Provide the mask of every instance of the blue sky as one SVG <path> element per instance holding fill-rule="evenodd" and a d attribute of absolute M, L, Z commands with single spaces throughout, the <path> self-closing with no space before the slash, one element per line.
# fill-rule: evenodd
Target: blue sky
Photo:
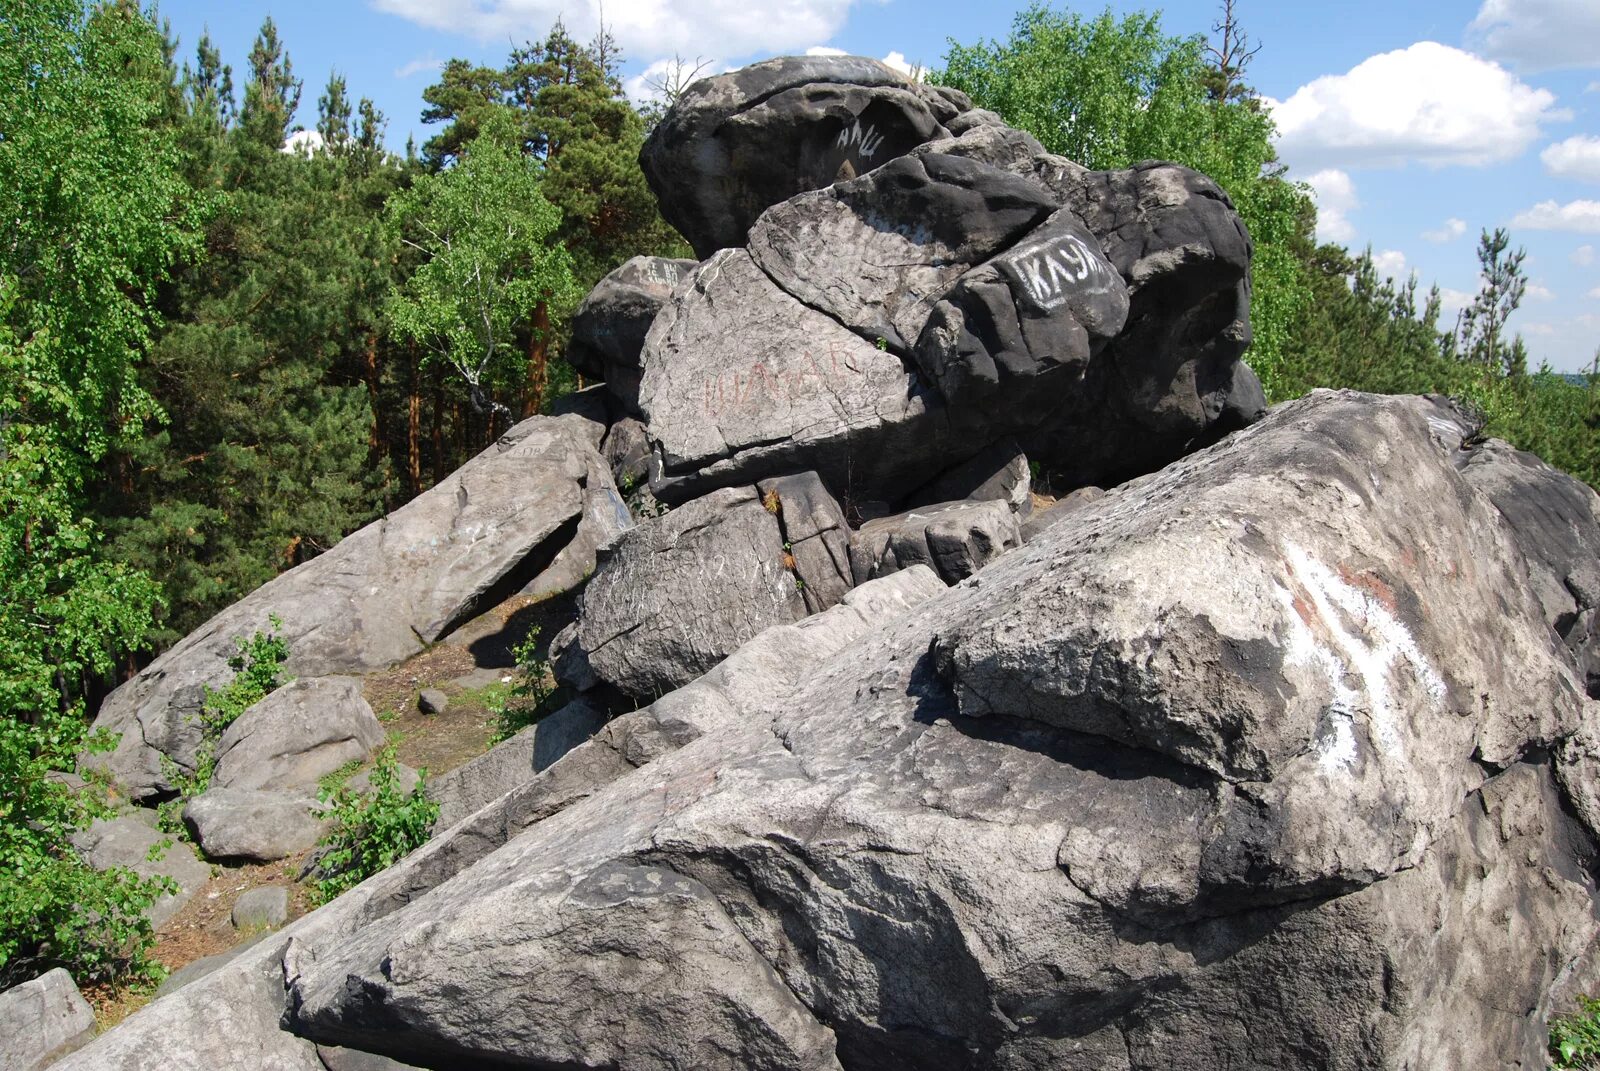
<path fill-rule="evenodd" d="M 1282 157 L 1318 193 L 1321 235 L 1358 249 L 1370 244 L 1387 270 L 1445 288 L 1448 312 L 1477 289 L 1476 241 L 1481 229 L 1505 226 L 1527 251 L 1528 294 L 1511 324 L 1523 333 L 1533 355 L 1564 371 L 1578 370 L 1600 349 L 1600 0 L 1352 0 L 1329 5 L 1237 0 L 1235 14 L 1260 51 L 1249 68 L 1250 83 L 1275 103 Z M 346 76 L 353 97 L 370 96 L 388 116 L 391 148 L 430 134 L 420 122 L 421 93 L 445 58 L 501 63 L 512 44 L 543 35 L 557 16 L 580 38 L 591 34 L 602 14 L 623 46 L 635 89 L 675 55 L 717 69 L 820 46 L 932 67 L 938 65 L 951 38 L 964 43 L 1006 35 L 1020 3 L 1010 0 L 604 0 L 232 0 L 161 0 L 186 57 L 205 27 L 238 72 L 264 15 L 272 15 L 305 87 L 300 122 L 314 125 L 317 96 L 333 68 Z M 1208 33 L 1221 2 L 1117 3 L 1114 11 L 1159 10 L 1170 34 Z M 1097 14 L 1099 4 L 1073 8 Z"/>

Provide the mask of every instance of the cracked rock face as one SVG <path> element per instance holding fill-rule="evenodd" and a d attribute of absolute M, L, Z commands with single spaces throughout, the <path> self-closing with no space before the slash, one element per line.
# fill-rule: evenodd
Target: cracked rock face
<path fill-rule="evenodd" d="M 105 699 L 93 725 L 121 734 L 116 752 L 87 760 L 106 769 L 127 794 L 137 799 L 173 790 L 159 764 L 165 754 L 185 770 L 193 770 L 205 687 L 221 689 L 234 677 L 227 660 L 237 653 L 233 639 L 268 630 L 271 614 L 283 621 L 277 632 L 288 643 L 287 673 L 302 677 L 361 672 L 393 664 L 415 653 L 539 576 L 572 539 L 584 517 L 586 488 L 614 490 L 606 464 L 597 453 L 599 428 L 577 416 L 525 420 L 452 476 L 392 514 L 346 537 L 329 551 L 268 582 L 190 634 Z"/>
<path fill-rule="evenodd" d="M 1389 1068 L 1539 1064 L 1550 988 L 1558 977 L 1593 979 L 1595 838 L 1552 775 L 1551 753 L 1577 732 L 1586 701 L 1564 648 L 1516 577 L 1529 568 L 1513 527 L 1456 469 L 1464 429 L 1432 401 L 1320 392 L 1170 469 L 1109 492 L 965 582 L 821 645 L 802 632 L 848 606 L 766 633 L 707 679 L 620 719 L 516 791 L 440 836 L 411 859 L 286 931 L 278 1009 L 294 1035 L 439 1067 L 483 1065 L 755 1068 Z M 89 1050 L 64 1067 L 129 1067 Z M 878 584 L 937 580 L 920 567 Z M 161 1002 L 141 1020 L 176 1020 Z"/>

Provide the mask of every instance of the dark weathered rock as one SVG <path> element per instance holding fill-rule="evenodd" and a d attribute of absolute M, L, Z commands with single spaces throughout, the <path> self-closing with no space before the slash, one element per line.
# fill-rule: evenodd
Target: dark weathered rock
<path fill-rule="evenodd" d="M 644 425 L 633 417 L 624 417 L 611 426 L 602 447 L 602 453 L 611 470 L 617 489 L 625 496 L 645 484 L 649 477 L 650 449 Z"/>
<path fill-rule="evenodd" d="M 216 747 L 217 764 L 211 782 L 212 787 L 292 792 L 316 785 L 319 779 L 347 764 L 367 759 L 386 739 L 383 728 L 362 694 L 360 681 L 349 677 L 325 677 L 289 682 L 250 707 L 225 730 Z"/>
<path fill-rule="evenodd" d="M 874 498 L 915 485 L 985 444 L 954 439 L 942 399 L 922 386 L 897 357 L 804 305 L 777 287 L 743 250 L 729 250 L 700 265 L 657 318 L 646 343 L 641 406 L 662 467 L 652 485 L 658 497 L 677 503 L 716 487 L 747 483 L 791 471 L 814 470 L 843 497 Z"/>
<path fill-rule="evenodd" d="M 989 500 L 939 503 L 866 523 L 850 538 L 850 557 L 854 577 L 858 583 L 920 564 L 929 566 L 949 585 L 973 574 L 1007 550 L 1020 545 L 1018 517 L 1006 501 Z"/>
<path fill-rule="evenodd" d="M 413 1071 L 414 1066 L 374 1054 L 337 1046 L 326 1046 L 318 1045 L 317 1054 L 328 1071 Z"/>
<path fill-rule="evenodd" d="M 1021 517 L 1027 517 L 1032 512 L 1031 472 L 1028 460 L 1013 438 L 1001 440 L 939 476 L 911 494 L 904 504 L 913 509 L 959 500 L 1004 501 Z"/>
<path fill-rule="evenodd" d="M 9 1071 L 38 1071 L 91 1040 L 96 1032 L 96 1021 L 92 1010 L 66 970 L 55 968 L 36 978 L 0 992 L 0 1066 Z"/>
<path fill-rule="evenodd" d="M 581 374 L 602 380 L 627 413 L 636 413 L 641 366 L 640 353 L 651 322 L 687 272 L 695 266 L 694 261 L 647 256 L 634 257 L 602 279 L 586 297 L 573 316 L 571 338 L 565 357 Z"/>
<path fill-rule="evenodd" d="M 232 859 L 271 862 L 314 847 L 326 827 L 313 792 L 293 793 L 239 788 L 213 788 L 190 800 L 183 808 L 183 818 L 207 856 L 216 859 Z"/>
<path fill-rule="evenodd" d="M 582 596 L 579 615 L 568 638 L 557 642 L 556 673 L 569 683 L 582 686 L 586 681 L 572 678 L 567 646 L 576 646 L 593 677 L 635 698 L 652 698 L 672 690 L 703 674 L 764 628 L 807 616 L 806 600 L 784 560 L 783 538 L 777 517 L 765 508 L 755 488 L 724 488 L 631 530 L 604 556 Z"/>
<path fill-rule="evenodd" d="M 1250 238 L 1226 194 L 1204 175 L 1176 165 L 1152 162 L 1121 171 L 1085 172 L 1047 158 L 1036 158 L 1036 175 L 1053 183 L 1058 195 L 1098 239 L 1105 256 L 1127 282 L 1130 302 L 1125 326 L 1086 374 L 1078 394 L 1093 405 L 1057 409 L 1054 419 L 1022 439 L 1029 456 L 1055 468 L 1069 484 L 1114 482 L 1154 468 L 1247 422 L 1264 407 L 1258 380 L 1238 359 L 1250 340 L 1249 305 Z"/>
<path fill-rule="evenodd" d="M 279 633 L 289 646 L 288 672 L 302 678 L 381 668 L 409 656 L 534 579 L 571 540 L 584 513 L 585 490 L 610 486 L 610 476 L 595 449 L 599 437 L 588 421 L 575 416 L 525 420 L 456 473 L 389 516 L 345 538 L 331 550 L 262 586 L 189 635 L 104 700 L 94 725 L 121 734 L 115 754 L 87 760 L 106 769 L 135 799 L 171 789 L 158 761 L 164 753 L 185 770 L 193 769 L 203 686 L 222 687 L 234 676 L 227 660 L 236 653 L 233 640 L 267 628 L 270 614 L 283 620 Z"/>
<path fill-rule="evenodd" d="M 117 867 L 127 867 L 144 877 L 161 876 L 173 879 L 177 890 L 158 898 L 147 913 L 154 927 L 159 927 L 179 912 L 210 880 L 210 868 L 198 859 L 191 845 L 156 829 L 154 812 L 138 811 L 108 819 L 98 819 L 73 837 L 73 846 L 91 867 L 101 870 Z"/>
<path fill-rule="evenodd" d="M 1019 244 L 963 276 L 935 307 L 914 349 L 917 362 L 949 402 L 953 420 L 1015 431 L 1027 431 L 1047 417 L 1090 409 L 1097 400 L 1089 364 L 1123 328 L 1129 309 L 1128 287 L 1101 251 L 1097 239 L 1071 209 L 1063 209 L 1029 233 Z"/>
<path fill-rule="evenodd" d="M 827 314 L 866 339 L 902 353 L 910 352 L 936 302 L 967 269 L 992 257 L 1045 220 L 1058 207 L 1046 189 L 1033 181 L 970 159 L 931 153 L 894 160 L 861 178 L 792 198 L 767 210 L 751 229 L 748 249 L 754 260 L 780 287 L 806 305 Z"/>
<path fill-rule="evenodd" d="M 668 222 L 687 238 L 701 260 L 720 249 L 743 245 L 749 228 L 765 209 L 798 194 L 863 174 L 919 144 L 948 134 L 944 125 L 971 106 L 960 94 L 913 83 L 884 63 L 859 57 L 784 57 L 696 82 L 684 91 L 652 133 L 639 160 Z"/>
<path fill-rule="evenodd" d="M 241 893 L 232 910 L 230 919 L 235 929 L 247 931 L 269 929 L 283 925 L 288 919 L 290 889 L 286 886 L 262 886 Z"/>

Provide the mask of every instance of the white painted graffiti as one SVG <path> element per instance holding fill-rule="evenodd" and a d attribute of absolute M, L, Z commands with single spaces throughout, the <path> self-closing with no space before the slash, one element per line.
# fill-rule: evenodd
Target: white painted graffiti
<path fill-rule="evenodd" d="M 675 288 L 681 279 L 682 270 L 681 266 L 669 260 L 661 259 L 651 259 L 647 263 L 644 273 L 648 280 L 670 288 Z"/>
<path fill-rule="evenodd" d="M 1354 727 L 1358 716 L 1367 715 L 1370 740 L 1395 759 L 1403 756 L 1403 742 L 1397 722 L 1399 712 L 1393 692 L 1392 674 L 1399 662 L 1404 664 L 1429 697 L 1439 703 L 1446 696 L 1446 683 L 1423 655 L 1410 631 L 1374 591 L 1350 582 L 1293 543 L 1285 543 L 1285 556 L 1296 591 L 1279 584 L 1275 592 L 1290 628 L 1288 662 L 1313 667 L 1326 676 L 1331 696 L 1326 712 L 1332 732 L 1317 744 L 1318 763 L 1327 774 L 1352 768 L 1358 755 Z M 1351 685 L 1358 678 L 1359 690 Z"/>
<path fill-rule="evenodd" d="M 858 119 L 851 126 L 841 130 L 836 141 L 836 147 L 845 150 L 855 148 L 862 160 L 870 160 L 881 148 L 884 138 L 875 132 L 875 125 L 871 124 L 863 127 Z"/>
<path fill-rule="evenodd" d="M 1089 293 L 1101 293 L 1113 287 L 1119 277 L 1101 255 L 1076 236 L 1070 234 L 1056 240 L 1043 242 L 1016 252 L 1009 259 L 1029 296 L 1038 307 L 1045 310 L 1055 308 L 1066 301 L 1074 289 Z"/>

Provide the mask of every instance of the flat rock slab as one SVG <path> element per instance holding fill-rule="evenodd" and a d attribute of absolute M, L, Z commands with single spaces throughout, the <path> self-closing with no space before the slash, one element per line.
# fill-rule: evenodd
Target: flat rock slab
<path fill-rule="evenodd" d="M 275 928 L 284 924 L 288 917 L 290 890 L 284 886 L 266 886 L 245 891 L 237 900 L 231 913 L 231 921 L 236 930 L 249 931 Z"/>
<path fill-rule="evenodd" d="M 38 1071 L 91 1040 L 96 1033 L 96 1021 L 92 1010 L 77 988 L 69 973 L 61 968 L 55 968 L 36 978 L 0 992 L 0 1066 L 9 1071 Z"/>
<path fill-rule="evenodd" d="M 217 745 L 217 762 L 211 785 L 220 788 L 299 793 L 346 764 L 366 760 L 386 739 L 385 731 L 362 694 L 361 682 L 355 678 L 338 676 L 293 681 L 280 687 L 246 710 L 224 731 Z"/>
<path fill-rule="evenodd" d="M 898 358 L 785 293 L 741 250 L 728 250 L 701 265 L 657 318 L 646 342 L 640 404 L 661 468 L 652 488 L 661 499 L 678 503 L 714 488 L 812 469 L 841 495 L 874 498 L 918 484 L 945 466 L 985 444 L 961 444 L 952 437 L 942 400 L 922 387 Z"/>
<path fill-rule="evenodd" d="M 305 678 L 383 668 L 410 656 L 535 578 L 573 537 L 584 508 L 584 489 L 610 485 L 610 476 L 596 449 L 599 440 L 588 420 L 575 416 L 533 418 L 522 422 L 452 476 L 387 517 L 347 537 L 329 551 L 267 583 L 189 635 L 104 700 L 94 725 L 122 734 L 115 754 L 88 762 L 103 765 L 125 791 L 137 798 L 172 790 L 160 768 L 163 753 L 185 769 L 193 769 L 203 687 L 221 688 L 234 676 L 227 661 L 235 652 L 234 640 L 268 628 L 269 615 L 278 615 L 289 652 L 287 672 Z"/>
<path fill-rule="evenodd" d="M 161 876 L 173 879 L 178 887 L 176 892 L 159 897 L 148 912 L 153 926 L 158 928 L 173 916 L 210 881 L 210 867 L 199 859 L 190 844 L 156 830 L 154 812 L 138 812 L 109 819 L 97 819 L 86 829 L 73 836 L 73 845 L 90 866 L 102 870 L 117 866 L 127 867 L 144 877 Z"/>

